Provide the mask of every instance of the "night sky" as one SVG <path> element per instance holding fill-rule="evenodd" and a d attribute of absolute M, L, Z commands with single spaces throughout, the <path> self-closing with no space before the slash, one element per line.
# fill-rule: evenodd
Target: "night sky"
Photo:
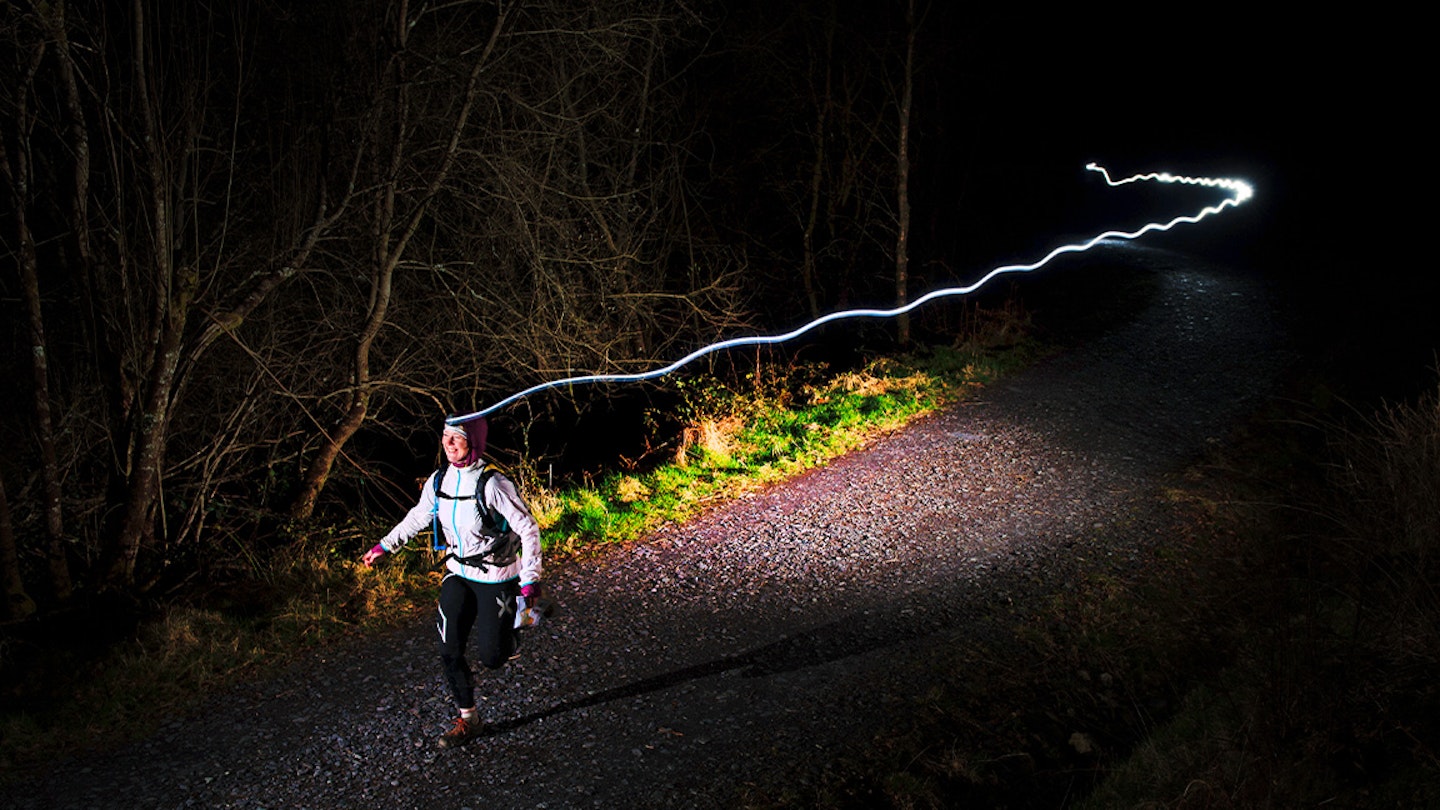
<path fill-rule="evenodd" d="M 1241 177 L 1256 186 L 1254 202 L 1198 227 L 1186 245 L 1210 257 L 1240 262 L 1278 281 L 1296 316 L 1304 349 L 1385 394 L 1433 388 L 1435 353 L 1440 341 L 1434 309 L 1434 261 L 1424 257 L 1421 238 L 1434 230 L 1421 221 L 1432 209 L 1423 143 L 1433 142 L 1434 124 L 1420 122 L 1435 90 L 1421 68 L 1414 21 L 1357 15 L 1276 15 L 1252 5 L 1246 13 L 1191 4 L 1137 17 L 1104 12 L 1016 10 L 996 13 L 974 32 L 987 109 L 998 123 L 988 145 L 1013 166 L 1029 166 L 1036 176 L 1058 176 L 1066 164 L 1077 169 L 1092 159 L 1121 174 L 1146 171 Z M 1161 210 L 1156 217 L 1185 212 Z"/>

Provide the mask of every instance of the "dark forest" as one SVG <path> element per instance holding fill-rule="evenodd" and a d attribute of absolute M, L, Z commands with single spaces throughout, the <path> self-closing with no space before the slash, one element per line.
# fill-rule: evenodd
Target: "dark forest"
<path fill-rule="evenodd" d="M 942 3 L 538 2 L 4 2 L 0 226 L 3 373 L 17 382 L 0 415 L 6 453 L 0 461 L 0 565 L 8 588 L 56 605 L 79 589 L 141 594 L 187 573 L 220 536 L 262 547 L 276 525 L 402 501 L 409 477 L 428 464 L 437 421 L 524 387 L 576 373 L 649 369 L 717 338 L 774 330 L 844 306 L 890 305 L 1106 226 L 1138 224 L 1151 197 L 1106 198 L 1081 174 L 1084 161 L 1116 159 L 1130 169 L 1246 173 L 1276 204 L 1232 227 L 1218 248 L 1272 262 L 1276 276 L 1334 281 L 1335 251 L 1293 241 L 1303 230 L 1325 226 L 1296 207 L 1321 185 L 1289 147 L 1343 141 L 1336 128 L 1310 128 L 1337 68 L 1305 51 L 1309 74 L 1278 92 L 1283 71 L 1251 75 L 1240 54 L 1274 45 L 1276 30 L 1220 16 L 1174 24 L 1072 15 L 1043 21 Z M 498 419 L 498 432 L 563 466 L 576 415 L 615 408 L 606 390 L 541 397 Z M 942 334 L 952 319 L 943 304 L 907 323 L 852 330 L 840 342 L 887 345 Z M 1396 325 L 1423 321 L 1406 297 Z M 1346 99 L 1352 121 L 1369 102 Z"/>

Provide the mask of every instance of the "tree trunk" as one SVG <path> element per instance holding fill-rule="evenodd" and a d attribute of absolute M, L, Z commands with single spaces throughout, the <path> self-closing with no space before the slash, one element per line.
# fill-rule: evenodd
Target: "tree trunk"
<path fill-rule="evenodd" d="M 12 620 L 24 618 L 36 613 L 36 604 L 26 591 L 19 568 L 18 552 L 13 527 L 11 512 L 2 479 L 0 482 L 0 587 L 3 587 L 5 602 L 5 617 Z"/>
<path fill-rule="evenodd" d="M 809 204 L 803 235 L 802 272 L 802 285 L 812 319 L 818 318 L 820 314 L 816 277 L 818 264 L 814 245 L 816 229 L 819 222 L 826 152 L 826 129 L 828 125 L 828 113 L 831 105 L 830 92 L 830 53 L 827 47 L 826 59 L 820 68 L 826 72 L 823 94 L 816 101 L 816 113 L 811 172 L 808 194 Z"/>
<path fill-rule="evenodd" d="M 76 262 L 87 271 L 91 263 L 89 219 L 90 143 L 83 112 L 79 86 L 75 73 L 65 16 L 65 2 L 58 0 L 53 7 L 53 16 L 45 20 L 57 52 L 57 68 L 63 91 L 65 119 L 68 139 L 67 144 L 73 160 L 72 191 L 70 199 L 71 243 Z"/>
<path fill-rule="evenodd" d="M 109 548 L 101 587 L 126 591 L 134 584 L 135 564 L 142 541 L 152 536 L 170 420 L 172 394 L 191 303 L 198 287 L 198 270 L 192 263 L 176 268 L 171 216 L 171 179 L 161 144 L 161 134 L 150 94 L 143 0 L 134 0 L 134 69 L 144 146 L 145 170 L 151 208 L 149 220 L 152 255 L 150 268 L 156 297 L 154 330 L 156 338 L 149 364 L 148 389 L 139 415 L 134 443 L 134 464 L 121 525 Z"/>
<path fill-rule="evenodd" d="M 29 90 L 43 51 L 43 46 L 36 48 L 20 92 L 25 98 L 15 116 L 17 138 L 21 138 L 20 147 L 11 155 L 0 137 L 0 172 L 3 176 L 15 222 L 22 293 L 25 302 L 29 331 L 33 389 L 32 404 L 41 459 L 41 477 L 44 497 L 43 510 L 46 540 L 44 549 L 54 597 L 62 601 L 71 597 L 73 585 L 63 540 L 64 526 L 61 499 L 61 487 L 50 399 L 48 357 L 38 276 L 38 258 L 27 216 L 30 192 L 31 169 L 24 139 L 29 131 Z"/>
<path fill-rule="evenodd" d="M 899 108 L 899 136 L 897 166 L 897 183 L 898 213 L 895 268 L 896 307 L 903 307 L 908 301 L 909 238 L 911 214 L 909 191 L 910 164 L 909 159 L 909 140 L 913 94 L 913 84 L 915 36 L 914 0 L 907 0 L 906 11 L 906 49 L 902 95 Z M 908 315 L 903 314 L 897 319 L 898 339 L 902 346 L 910 342 L 910 321 Z"/>
<path fill-rule="evenodd" d="M 12 620 L 25 618 L 35 613 L 37 608 L 35 602 L 26 591 L 19 568 L 18 550 L 14 533 L 12 517 L 3 481 L 0 479 L 0 586 L 3 586 L 5 599 L 5 617 Z"/>

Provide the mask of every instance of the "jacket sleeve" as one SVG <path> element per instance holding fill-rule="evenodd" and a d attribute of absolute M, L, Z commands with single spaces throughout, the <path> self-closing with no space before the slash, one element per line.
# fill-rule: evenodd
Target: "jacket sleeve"
<path fill-rule="evenodd" d="M 486 502 L 505 518 L 509 526 L 521 539 L 522 549 L 520 564 L 520 582 L 522 586 L 538 581 L 542 573 L 542 552 L 539 526 L 519 494 L 513 482 L 503 475 L 496 474 L 488 481 L 485 494 Z"/>
<path fill-rule="evenodd" d="M 406 515 L 379 543 L 387 553 L 393 553 L 405 545 L 424 529 L 431 526 L 435 500 L 435 472 L 431 475 L 422 486 L 421 496 L 418 502 Z"/>

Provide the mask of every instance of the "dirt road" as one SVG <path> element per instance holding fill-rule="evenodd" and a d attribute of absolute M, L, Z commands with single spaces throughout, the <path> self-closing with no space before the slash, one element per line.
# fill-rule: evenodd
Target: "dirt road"
<path fill-rule="evenodd" d="M 286 676 L 221 696 L 203 716 L 179 719 L 132 749 L 69 763 L 0 797 L 6 807 L 464 808 L 731 807 L 739 796 L 794 790 L 868 746 L 878 732 L 905 726 L 932 673 L 950 666 L 955 654 L 998 633 L 1000 607 L 1055 592 L 1080 570 L 1133 565 L 1166 539 L 1163 522 L 1147 507 L 1159 485 L 1265 398 L 1284 359 L 1270 301 L 1257 281 L 1186 257 L 1138 246 L 1106 247 L 1104 259 L 1143 269 L 1154 284 L 1143 309 L 1077 348 L 987 391 L 982 399 L 928 418 L 820 469 L 632 545 L 548 566 L 547 582 L 565 613 L 529 636 L 518 661 L 499 674 L 480 678 L 491 734 L 458 751 L 438 751 L 432 741 L 450 718 L 428 617 L 395 633 L 318 655 Z"/>

